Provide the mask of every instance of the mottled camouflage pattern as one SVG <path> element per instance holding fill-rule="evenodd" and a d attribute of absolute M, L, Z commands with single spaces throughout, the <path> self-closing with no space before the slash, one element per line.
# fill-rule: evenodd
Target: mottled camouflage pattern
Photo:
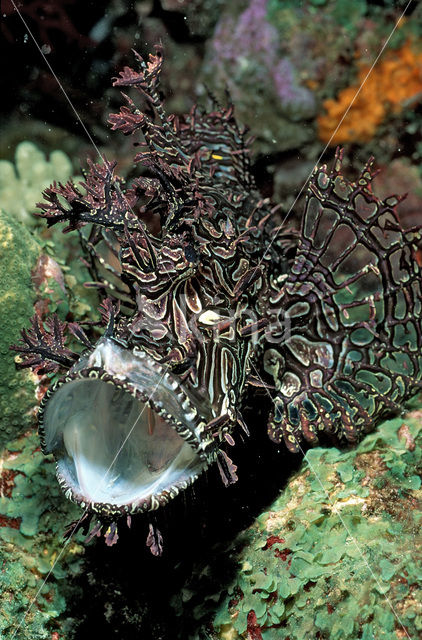
<path fill-rule="evenodd" d="M 114 173 L 115 165 L 106 161 L 101 165 L 92 165 L 82 188 L 72 184 L 53 186 L 45 192 L 47 202 L 40 205 L 49 224 L 65 220 L 70 222 L 65 231 L 93 223 L 86 247 L 90 254 L 92 271 L 97 272 L 104 266 L 105 276 L 99 275 L 96 285 L 108 295 L 119 300 L 126 311 L 113 322 L 112 335 L 129 348 L 140 347 L 183 379 L 183 385 L 196 394 L 208 429 L 218 429 L 219 435 L 239 418 L 240 401 L 250 367 L 251 337 L 258 327 L 251 326 L 249 310 L 257 310 L 252 317 L 264 317 L 259 294 L 265 286 L 263 275 L 264 265 L 271 261 L 271 254 L 264 255 L 269 226 L 258 228 L 271 212 L 254 189 L 242 133 L 238 130 L 231 108 L 206 114 L 193 110 L 183 121 L 163 114 L 156 91 L 162 58 L 160 51 L 145 65 L 139 56 L 140 72 L 125 68 L 114 85 L 134 87 L 144 94 L 154 109 L 159 125 L 135 107 L 131 99 L 121 113 L 109 116 L 114 128 L 133 135 L 140 128 L 146 141 L 135 159 L 154 177 L 139 177 L 129 186 Z M 103 259 L 104 247 L 108 248 L 109 258 Z M 109 266 L 113 255 L 118 268 Z"/>
<path fill-rule="evenodd" d="M 281 288 L 270 284 L 272 290 L 271 305 L 277 309 L 282 308 L 289 319 L 289 335 L 281 349 L 266 354 L 268 370 L 273 370 L 278 389 L 269 426 L 270 437 L 277 442 L 283 439 L 290 450 L 297 451 L 301 441 L 317 442 L 319 430 L 342 436 L 353 443 L 388 412 L 400 410 L 405 399 L 421 388 L 422 367 L 421 298 L 421 275 L 416 258 L 417 244 L 421 239 L 420 229 L 402 230 L 394 209 L 400 199 L 393 196 L 382 202 L 371 191 L 371 159 L 356 182 L 350 182 L 341 175 L 342 152 L 338 152 L 331 173 L 324 167 L 315 171 L 309 186 L 299 245 L 293 266 Z"/>
<path fill-rule="evenodd" d="M 284 440 L 289 450 L 298 451 L 303 440 L 315 444 L 321 431 L 354 442 L 385 413 L 396 409 L 421 386 L 421 297 L 419 268 L 414 254 L 421 239 L 420 230 L 402 231 L 394 210 L 397 198 L 381 201 L 372 194 L 370 162 L 354 184 L 341 175 L 341 156 L 338 152 L 331 174 L 325 167 L 315 171 L 309 183 L 306 208 L 300 236 L 273 224 L 274 210 L 260 196 L 251 177 L 247 147 L 230 106 L 205 113 L 195 108 L 185 117 L 165 116 L 157 91 L 162 61 L 160 48 L 146 63 L 137 55 L 139 72 L 126 67 L 114 84 L 140 93 L 147 106 L 141 112 L 130 97 L 119 113 L 109 116 L 113 129 L 144 138 L 134 161 L 144 168 L 142 175 L 128 184 L 114 172 L 116 163 L 91 164 L 83 184 L 55 184 L 45 191 L 41 214 L 50 225 L 66 220 L 66 232 L 89 225 L 89 233 L 80 234 L 96 286 L 104 297 L 103 316 L 107 336 L 128 350 L 140 350 L 166 371 L 190 400 L 186 410 L 196 412 L 197 429 L 209 461 L 218 460 L 225 483 L 236 481 L 236 468 L 223 449 L 237 423 L 247 430 L 242 418 L 242 398 L 248 384 L 265 386 L 275 402 L 269 421 L 269 435 L 276 443 Z M 24 333 L 23 364 L 39 370 L 67 371 L 79 357 L 65 346 L 62 335 L 68 330 L 90 350 L 90 341 L 77 324 L 59 324 L 56 319 L 45 331 L 36 320 L 30 333 Z M 183 435 L 182 424 L 175 425 Z"/>

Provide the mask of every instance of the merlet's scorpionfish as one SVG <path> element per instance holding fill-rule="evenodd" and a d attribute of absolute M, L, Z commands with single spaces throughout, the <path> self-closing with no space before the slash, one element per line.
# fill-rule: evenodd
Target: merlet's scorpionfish
<path fill-rule="evenodd" d="M 56 456 L 57 476 L 65 495 L 108 524 L 108 542 L 116 538 L 115 520 L 120 516 L 157 509 L 192 484 L 211 463 L 217 462 L 225 484 L 235 482 L 237 468 L 225 450 L 236 428 L 248 429 L 242 417 L 242 399 L 248 385 L 262 385 L 272 397 L 273 407 L 268 420 L 269 438 L 295 452 L 305 443 L 316 443 L 321 432 L 354 443 L 385 414 L 401 408 L 405 399 L 420 389 L 422 376 L 421 281 L 416 255 L 421 239 L 420 229 L 402 230 L 394 209 L 400 200 L 394 196 L 382 201 L 371 192 L 371 160 L 354 183 L 341 174 L 342 153 L 337 151 L 333 168 L 316 168 L 310 180 L 300 234 L 275 226 L 274 209 L 258 193 L 252 177 L 244 133 L 237 126 L 232 107 L 222 108 L 214 100 L 211 113 L 194 108 L 186 117 L 166 116 L 157 92 L 163 56 L 158 46 L 146 63 L 137 53 L 138 72 L 126 66 L 113 85 L 130 88 L 148 103 L 142 112 L 129 96 L 118 114 L 110 115 L 111 127 L 127 135 L 144 136 L 135 160 L 145 170 L 129 184 L 115 173 L 116 162 L 91 163 L 82 183 L 54 184 L 45 191 L 40 213 L 50 225 L 66 221 L 65 232 L 89 226 L 79 234 L 102 300 L 103 335 L 94 345 L 79 324 L 62 322 L 55 316 L 42 323 L 36 316 L 16 349 L 21 355 L 20 367 L 32 367 L 37 373 L 60 372 L 64 375 L 45 394 L 38 413 L 43 452 Z M 81 342 L 85 350 L 80 356 L 65 344 L 69 335 Z"/>

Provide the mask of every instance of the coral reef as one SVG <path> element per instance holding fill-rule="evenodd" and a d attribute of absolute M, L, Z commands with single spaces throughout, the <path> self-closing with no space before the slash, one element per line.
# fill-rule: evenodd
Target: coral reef
<path fill-rule="evenodd" d="M 243 12 L 236 14 L 236 9 L 230 7 L 218 22 L 205 59 L 203 74 L 205 82 L 220 93 L 224 88 L 228 89 L 233 100 L 240 120 L 248 124 L 257 140 L 258 149 L 263 152 L 277 148 L 282 150 L 302 145 L 309 141 L 311 134 L 311 129 L 304 127 L 303 123 L 314 115 L 315 103 L 313 95 L 309 88 L 302 85 L 295 68 L 290 59 L 281 52 L 277 32 L 267 19 L 267 0 L 252 0 Z"/>
<path fill-rule="evenodd" d="M 233 97 L 239 119 L 250 128 L 255 141 L 251 148 L 257 167 L 258 184 L 266 195 L 280 197 L 284 208 L 289 210 L 309 173 L 303 176 L 307 166 L 313 164 L 336 128 L 358 89 L 359 83 L 371 67 L 398 20 L 403 8 L 396 3 L 384 2 L 382 6 L 362 0 L 352 3 L 342 0 L 307 1 L 302 3 L 280 0 L 261 1 L 252 3 L 244 2 L 225 6 L 212 38 L 206 40 L 204 62 L 198 90 L 205 85 L 221 96 L 226 86 Z M 370 78 L 332 142 L 350 145 L 351 160 L 356 168 L 371 154 L 385 159 L 386 164 L 406 150 L 418 161 L 421 149 L 420 82 L 418 71 L 420 52 L 418 43 L 422 27 L 422 7 L 415 4 L 388 41 L 388 46 L 370 74 Z M 298 224 L 301 202 L 288 216 Z M 296 176 L 291 170 L 296 163 Z M 290 185 L 286 192 L 286 177 Z"/>
<path fill-rule="evenodd" d="M 38 312 L 42 315 L 48 310 L 57 312 L 63 318 L 70 312 L 76 315 L 89 312 L 93 298 L 82 286 L 82 282 L 87 279 L 87 273 L 78 261 L 70 261 L 77 241 L 63 241 L 61 234 L 49 235 L 44 239 L 41 235 L 35 236 L 28 228 L 36 219 L 32 214 L 44 188 L 54 180 L 68 180 L 72 171 L 70 160 L 62 151 L 53 151 L 48 162 L 43 153 L 31 142 L 22 142 L 16 149 L 16 167 L 8 161 L 0 160 L 0 240 L 2 248 L 0 260 L 0 297 L 3 319 L 0 346 L 0 374 L 3 382 L 0 391 L 0 447 L 19 433 L 25 431 L 33 421 L 37 402 L 36 393 L 37 378 L 27 373 L 17 373 L 15 369 L 14 356 L 9 350 L 10 344 L 16 341 L 22 312 L 32 315 L 34 304 L 37 303 Z M 63 265 L 64 277 L 59 266 L 49 255 L 55 252 L 61 255 L 60 262 L 67 258 L 73 268 Z M 43 251 L 47 253 L 41 257 Z"/>
<path fill-rule="evenodd" d="M 422 54 L 415 49 L 415 44 L 408 40 L 400 49 L 387 52 L 382 60 L 370 71 L 370 65 L 360 64 L 357 83 L 340 91 L 336 99 L 326 100 L 323 105 L 326 113 L 317 118 L 319 136 L 322 141 L 335 145 L 347 142 L 366 142 L 372 139 L 382 121 L 390 114 L 397 114 L 406 106 L 412 103 L 416 104 L 422 100 L 422 77 L 421 72 Z M 336 129 L 344 115 L 344 119 L 338 129 Z M 350 105 L 349 112 L 345 113 Z"/>
<path fill-rule="evenodd" d="M 33 412 L 37 401 L 35 393 L 35 377 L 27 373 L 23 375 L 15 370 L 14 357 L 9 348 L 11 343 L 17 339 L 23 311 L 31 315 L 36 297 L 31 278 L 31 272 L 41 252 L 41 247 L 25 226 L 12 215 L 0 210 L 0 298 L 2 321 L 2 328 L 0 342 L 0 377 L 2 381 L 0 392 L 0 447 L 18 433 L 27 429 L 33 418 Z"/>
<path fill-rule="evenodd" d="M 0 565 L 2 569 L 0 573 L 0 637 L 5 638 L 21 638 L 27 640 L 69 640 L 74 622 L 65 620 L 64 612 L 77 587 L 71 582 L 80 569 L 83 550 L 76 535 L 65 550 L 42 589 L 42 583 L 65 545 L 61 535 L 63 524 L 75 518 L 75 508 L 64 500 L 59 489 L 50 490 L 55 473 L 53 461 L 45 459 L 39 448 L 39 439 L 33 424 L 40 378 L 29 374 L 15 371 L 15 357 L 9 347 L 17 338 L 22 310 L 32 316 L 35 308 L 41 317 L 50 309 L 65 317 L 70 313 L 88 312 L 90 307 L 84 302 L 79 282 L 82 278 L 81 267 L 74 265 L 63 274 L 59 265 L 43 251 L 52 252 L 54 248 L 64 255 L 70 255 L 71 242 L 54 244 L 50 233 L 45 239 L 29 230 L 26 221 L 50 178 L 67 179 L 71 170 L 70 160 L 61 151 L 53 152 L 48 163 L 43 155 L 33 144 L 25 142 L 18 146 L 15 162 L 22 179 L 17 180 L 13 164 L 2 160 L 0 171 L 3 178 L 1 196 L 9 211 L 0 210 L 0 299 L 3 319 L 0 347 L 0 373 L 2 381 L 0 392 Z M 18 211 L 24 212 L 25 225 L 19 219 Z"/>
<path fill-rule="evenodd" d="M 64 549 L 64 542 L 60 534 L 62 518 L 69 520 L 75 517 L 75 507 L 64 500 L 58 487 L 54 486 L 54 464 L 40 453 L 37 433 L 28 433 L 8 443 L 1 451 L 0 464 L 0 635 L 3 639 L 10 638 L 30 640 L 68 640 L 72 635 L 73 622 L 65 617 L 67 602 L 77 591 L 76 583 L 71 583 L 82 568 L 84 550 L 76 534 Z"/>
<path fill-rule="evenodd" d="M 196 568 L 194 576 L 172 603 L 180 615 L 199 621 L 207 618 L 213 620 L 198 631 L 193 628 L 185 637 L 230 640 L 298 640 L 309 638 L 337 640 L 361 638 L 370 639 L 418 637 L 422 629 L 421 514 L 422 426 L 420 410 L 414 410 L 405 416 L 386 421 L 353 451 L 318 448 L 308 451 L 301 468 L 289 481 L 277 500 L 227 549 L 215 553 L 212 564 Z"/>
<path fill-rule="evenodd" d="M 352 44 L 362 27 L 362 16 L 365 12 L 366 2 L 357 1 L 352 5 L 346 0 L 338 0 L 324 3 L 324 8 L 319 3 L 310 1 L 301 3 L 287 0 L 268 0 L 268 20 L 276 31 L 279 44 L 292 61 L 300 76 L 304 85 L 312 89 L 319 102 L 320 93 L 328 89 L 340 87 L 347 69 L 347 64 Z"/>
<path fill-rule="evenodd" d="M 71 161 L 63 151 L 57 150 L 51 152 L 47 161 L 45 154 L 31 142 L 25 141 L 17 145 L 15 153 L 15 164 L 5 160 L 0 160 L 0 207 L 7 212 L 26 224 L 34 225 L 37 219 L 32 215 L 36 210 L 36 205 L 41 198 L 42 191 L 55 181 L 60 182 L 66 182 L 73 174 Z M 78 180 L 77 175 L 73 179 Z"/>

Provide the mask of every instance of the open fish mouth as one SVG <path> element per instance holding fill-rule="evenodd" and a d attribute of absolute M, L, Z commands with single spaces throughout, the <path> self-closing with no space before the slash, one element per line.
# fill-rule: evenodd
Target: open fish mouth
<path fill-rule="evenodd" d="M 40 433 L 44 453 L 53 453 L 57 462 L 57 477 L 67 497 L 85 507 L 104 515 L 128 514 L 155 509 L 165 504 L 197 479 L 212 460 L 203 431 L 205 424 L 199 417 L 193 401 L 165 369 L 141 350 L 125 349 L 112 339 L 105 338 L 99 342 L 92 353 L 82 358 L 71 371 L 47 392 L 40 407 Z"/>

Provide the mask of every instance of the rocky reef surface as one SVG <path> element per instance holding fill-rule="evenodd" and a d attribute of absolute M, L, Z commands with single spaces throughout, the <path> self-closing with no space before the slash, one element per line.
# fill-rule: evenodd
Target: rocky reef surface
<path fill-rule="evenodd" d="M 36 296 L 31 277 L 31 271 L 35 266 L 41 251 L 40 244 L 24 225 L 12 215 L 0 209 L 0 297 L 2 324 L 0 335 L 0 378 L 2 382 L 0 389 L 0 446 L 3 446 L 19 433 L 25 431 L 33 420 L 34 410 L 37 401 L 35 379 L 27 371 L 23 374 L 15 369 L 14 356 L 10 350 L 10 345 L 18 341 L 20 333 L 19 328 L 22 323 L 23 312 L 32 315 Z"/>
<path fill-rule="evenodd" d="M 88 549 L 74 536 L 66 547 L 62 538 L 63 524 L 81 515 L 64 497 L 55 481 L 52 461 L 42 457 L 35 432 L 23 434 L 4 447 L 1 454 L 0 547 L 1 563 L 1 637 L 10 638 L 20 621 L 24 629 L 17 638 L 65 640 L 88 637 L 85 630 L 94 624 L 99 600 L 103 599 L 109 632 L 124 620 L 125 637 L 134 638 L 153 629 L 162 640 L 281 640 L 358 638 L 376 640 L 419 636 L 422 629 L 421 523 L 422 413 L 417 407 L 404 416 L 388 420 L 352 450 L 317 448 L 310 450 L 298 471 L 291 476 L 276 500 L 230 542 L 204 548 L 185 581 L 180 583 L 180 570 L 170 564 L 165 571 L 159 559 L 135 559 L 131 569 L 143 567 L 142 580 L 133 578 L 129 590 L 121 576 L 121 551 L 100 563 L 92 545 Z M 130 549 L 143 548 L 137 528 L 123 536 Z M 167 575 L 168 583 L 160 589 L 166 600 L 161 602 L 153 575 Z M 188 543 L 177 561 L 190 567 Z M 80 577 L 86 571 L 86 553 L 91 554 L 88 583 Z"/>
<path fill-rule="evenodd" d="M 0 340 L 0 500 L 0 639 L 57 640 L 71 637 L 75 624 L 66 613 L 68 603 L 78 591 L 76 577 L 82 568 L 84 551 L 80 536 L 73 537 L 68 545 L 64 543 L 63 532 L 66 524 L 80 517 L 80 512 L 74 505 L 65 500 L 55 477 L 55 463 L 41 454 L 35 419 L 39 388 L 47 381 L 27 372 L 15 371 L 20 358 L 10 350 L 10 346 L 19 340 L 23 314 L 30 316 L 36 313 L 42 318 L 47 309 L 53 309 L 61 316 L 87 311 L 87 303 L 82 301 L 82 282 L 85 276 L 77 263 L 72 269 L 63 265 L 72 253 L 72 242 L 52 235 L 30 217 L 42 195 L 42 190 L 55 179 L 65 180 L 71 175 L 72 166 L 67 156 L 59 151 L 51 153 L 49 161 L 32 142 L 24 141 L 16 148 L 16 165 L 5 160 L 0 163 L 0 262 L 0 295 L 2 322 Z M 56 251 L 65 272 L 51 256 Z"/>
<path fill-rule="evenodd" d="M 64 499 L 55 477 L 54 462 L 44 457 L 40 450 L 37 433 L 32 430 L 10 441 L 0 452 L 0 637 L 9 640 L 13 638 L 29 640 L 61 640 L 72 637 L 71 630 L 75 627 L 74 622 L 66 617 L 66 610 L 69 600 L 74 597 L 78 590 L 76 577 L 82 568 L 84 549 L 78 536 L 73 537 L 67 546 L 63 540 L 63 523 L 80 517 L 79 509 Z"/>
<path fill-rule="evenodd" d="M 33 142 L 24 141 L 16 147 L 15 164 L 5 160 L 0 160 L 0 297 L 2 321 L 2 330 L 0 336 L 0 374 L 2 382 L 0 389 L 0 447 L 34 424 L 37 402 L 37 388 L 39 380 L 27 372 L 17 372 L 15 367 L 16 355 L 10 351 L 10 345 L 19 341 L 24 316 L 31 317 L 36 311 L 42 318 L 47 309 L 65 317 L 68 313 L 89 312 L 90 295 L 83 287 L 83 281 L 87 279 L 87 271 L 82 268 L 80 261 L 72 261 L 73 248 L 78 244 L 77 239 L 63 238 L 63 234 L 50 232 L 32 215 L 36 210 L 36 205 L 42 198 L 42 191 L 54 180 L 66 181 L 73 173 L 71 160 L 62 151 L 53 151 L 48 158 Z M 71 267 L 64 262 L 73 263 Z"/>
<path fill-rule="evenodd" d="M 301 467 L 289 480 L 277 499 L 227 548 L 214 550 L 212 562 L 196 569 L 192 578 L 172 601 L 180 616 L 197 622 L 209 619 L 203 628 L 186 630 L 186 638 L 232 640 L 298 640 L 304 638 L 323 640 L 355 639 L 376 640 L 408 637 L 418 638 L 422 631 L 422 537 L 421 532 L 422 412 L 416 409 L 403 416 L 384 422 L 375 433 L 367 436 L 356 449 L 347 450 L 316 448 L 308 451 Z"/>

